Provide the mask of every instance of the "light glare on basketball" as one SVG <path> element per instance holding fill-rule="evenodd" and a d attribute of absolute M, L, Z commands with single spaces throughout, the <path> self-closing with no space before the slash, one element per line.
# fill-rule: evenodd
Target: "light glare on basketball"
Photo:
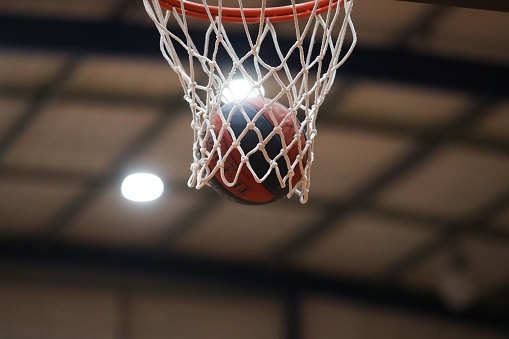
<path fill-rule="evenodd" d="M 251 84 L 247 81 L 243 79 L 236 80 L 232 80 L 228 86 L 227 86 L 223 92 L 222 100 L 225 104 L 237 100 L 241 100 L 248 97 L 257 97 L 262 96 L 266 93 L 264 89 L 261 85 L 259 88 L 253 88 Z"/>
<path fill-rule="evenodd" d="M 121 186 L 121 191 L 124 197 L 129 200 L 139 202 L 145 202 L 154 200 L 160 197 L 164 190 L 164 185 L 162 181 L 158 176 L 148 173 L 136 173 L 130 175 L 125 178 Z"/>

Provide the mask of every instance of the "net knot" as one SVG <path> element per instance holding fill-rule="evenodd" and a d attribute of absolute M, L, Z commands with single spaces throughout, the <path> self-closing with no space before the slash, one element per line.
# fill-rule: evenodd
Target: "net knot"
<path fill-rule="evenodd" d="M 184 91 L 184 100 L 189 103 L 192 113 L 191 127 L 194 133 L 192 175 L 187 185 L 201 189 L 214 175 L 226 186 L 233 187 L 226 177 L 231 175 L 227 158 L 232 155 L 241 162 L 235 165 L 236 177 L 249 170 L 257 182 L 262 183 L 270 176 L 267 172 L 261 180 L 255 170 L 257 162 L 263 162 L 263 168 L 276 175 L 281 188 L 289 186 L 288 198 L 294 193 L 299 195 L 302 203 L 306 203 L 310 182 L 310 169 L 314 159 L 313 147 L 316 134 L 316 118 L 318 110 L 334 82 L 336 72 L 350 55 L 357 40 L 350 14 L 354 0 L 290 0 L 291 6 L 271 7 L 273 2 L 269 0 L 260 0 L 260 8 L 240 8 L 230 14 L 222 5 L 226 0 L 210 1 L 221 6 L 210 6 L 207 1 L 143 0 L 147 12 L 158 28 L 161 36 L 160 46 L 162 54 L 178 77 Z M 238 75 L 248 82 L 247 93 L 233 94 L 234 90 L 242 89 L 231 83 Z M 203 19 L 208 27 L 202 34 L 191 29 L 198 19 Z M 264 20 L 258 15 L 254 17 L 245 14 L 258 9 L 263 12 Z M 343 48 L 343 43 L 349 31 L 351 35 L 348 49 Z M 299 33 L 292 37 L 285 33 L 293 28 Z M 248 104 L 256 102 L 255 113 L 244 102 Z M 288 170 L 278 169 L 278 164 L 287 164 Z M 229 112 L 224 111 L 224 101 L 228 101 Z M 236 27 L 225 22 L 236 22 L 241 24 Z M 233 99 L 225 95 L 232 91 Z M 253 96 L 258 98 L 244 100 Z"/>

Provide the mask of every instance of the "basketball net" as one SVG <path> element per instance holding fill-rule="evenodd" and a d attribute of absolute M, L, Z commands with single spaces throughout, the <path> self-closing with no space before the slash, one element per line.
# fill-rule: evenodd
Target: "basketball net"
<path fill-rule="evenodd" d="M 335 80 L 336 72 L 351 54 L 357 41 L 351 15 L 354 0 L 318 0 L 299 5 L 297 0 L 291 0 L 291 5 L 285 7 L 288 13 L 273 15 L 272 8 L 267 6 L 270 0 L 247 1 L 238 0 L 237 8 L 222 7 L 227 0 L 214 0 L 216 6 L 208 5 L 209 0 L 177 1 L 178 5 L 169 5 L 170 0 L 144 0 L 145 9 L 160 33 L 160 47 L 162 54 L 179 78 L 192 112 L 191 126 L 194 132 L 193 159 L 188 186 L 200 189 L 219 171 L 224 184 L 230 187 L 236 185 L 242 167 L 247 166 L 257 182 L 263 182 L 274 170 L 282 187 L 288 187 L 288 199 L 295 193 L 299 196 L 301 203 L 307 202 L 310 184 L 310 171 L 314 159 L 313 146 L 317 132 L 315 123 L 318 111 Z M 264 152 L 264 145 L 274 136 L 281 133 L 282 122 L 252 150 L 244 150 L 239 146 L 243 136 L 250 129 L 256 129 L 254 123 L 260 114 L 251 120 L 246 115 L 246 130 L 235 138 L 227 153 L 221 152 L 220 139 L 228 129 L 229 118 L 222 118 L 223 126 L 217 136 L 210 118 L 225 102 L 234 101 L 239 103 L 249 95 L 269 98 L 268 104 L 279 102 L 288 108 L 288 119 L 300 121 L 300 130 L 294 135 L 291 143 L 282 142 L 281 152 L 272 160 L 265 151 L 264 157 L 268 163 L 268 171 L 261 176 L 254 172 L 249 162 L 250 155 L 256 152 Z M 237 172 L 231 180 L 226 177 L 223 161 L 236 148 L 243 157 Z M 244 94 L 233 94 L 238 79 L 243 79 L 249 88 Z M 294 159 L 288 158 L 288 151 L 296 145 L 301 145 L 300 139 L 305 137 L 304 147 L 299 146 L 299 155 Z M 278 167 L 282 157 L 288 168 L 281 172 Z M 201 8 L 200 14 L 196 14 L 189 5 Z M 292 180 L 296 172 L 302 175 L 299 181 Z M 299 6 L 312 4 L 304 13 Z M 214 147 L 207 147 L 207 140 L 214 140 Z M 217 161 L 213 167 L 209 164 L 214 156 Z M 259 8 L 247 7 L 256 1 Z M 344 50 L 343 45 L 347 39 L 349 47 Z"/>

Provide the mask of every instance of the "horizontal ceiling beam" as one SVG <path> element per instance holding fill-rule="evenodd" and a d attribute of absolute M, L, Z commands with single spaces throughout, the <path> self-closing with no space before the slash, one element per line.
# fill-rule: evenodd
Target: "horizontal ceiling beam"
<path fill-rule="evenodd" d="M 505 0 L 481 0 L 483 1 L 475 0 L 401 0 L 399 1 L 416 2 L 421 3 L 438 5 L 445 6 L 450 6 L 467 8 L 476 9 L 498 11 L 505 12 L 509 12 L 509 1 Z"/>
<path fill-rule="evenodd" d="M 448 311 L 440 300 L 436 298 L 417 294 L 409 291 L 393 290 L 386 288 L 381 290 L 372 285 L 364 285 L 335 278 L 321 276 L 288 269 L 269 271 L 260 266 L 184 256 L 176 253 L 169 253 L 107 249 L 96 247 L 67 246 L 57 242 L 49 251 L 41 251 L 37 241 L 0 238 L 0 267 L 4 264 L 11 264 L 10 267 L 49 267 L 63 270 L 67 268 L 91 270 L 95 272 L 105 271 L 119 276 L 122 272 L 129 272 L 129 276 L 144 277 L 158 277 L 157 279 L 168 279 L 194 281 L 209 285 L 220 284 L 233 290 L 243 289 L 271 296 L 284 294 L 291 290 L 303 297 L 324 296 L 330 299 L 343 299 L 393 309 L 427 317 L 496 329 L 505 334 L 509 333 L 509 323 L 500 321 L 499 317 L 492 317 L 474 312 L 458 313 Z M 82 276 L 76 281 L 66 281 L 65 284 L 79 284 L 86 287 L 99 287 L 85 285 L 97 283 L 105 287 L 109 287 L 102 284 L 112 284 L 112 279 L 107 278 L 101 283 L 97 275 L 93 281 L 83 281 Z M 11 278 L 19 282 L 19 277 L 0 273 L 0 281 Z M 22 270 L 22 275 L 26 278 L 26 270 Z M 72 279 L 73 275 L 66 275 L 67 279 Z M 30 277 L 31 282 L 37 278 Z"/>
<path fill-rule="evenodd" d="M 361 40 L 351 57 L 339 71 L 342 76 L 351 78 L 404 83 L 409 85 L 422 86 L 481 95 L 509 97 L 509 67 L 499 65 L 448 58 L 424 53 L 414 53 L 408 50 L 393 48 L 379 48 L 363 46 Z M 29 51 L 75 53 L 82 55 L 98 54 L 102 55 L 163 58 L 160 54 L 158 31 L 151 25 L 128 24 L 115 21 L 83 21 L 21 17 L 0 15 L 0 49 L 20 49 Z M 246 45 L 246 39 L 242 33 L 232 32 L 229 37 L 234 45 Z M 203 36 L 203 32 L 195 29 L 189 33 L 195 37 Z M 294 42 L 284 40 L 279 43 L 283 46 L 289 46 Z"/>

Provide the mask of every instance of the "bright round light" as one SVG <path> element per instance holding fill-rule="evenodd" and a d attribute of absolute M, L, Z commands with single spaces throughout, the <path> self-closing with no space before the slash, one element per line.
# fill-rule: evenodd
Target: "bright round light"
<path fill-rule="evenodd" d="M 142 202 L 151 201 L 156 199 L 161 196 L 164 190 L 164 185 L 161 179 L 155 175 L 147 173 L 137 173 L 129 175 L 125 178 L 121 186 L 121 192 L 125 198 L 133 201 Z"/>
<path fill-rule="evenodd" d="M 227 86 L 223 92 L 222 100 L 225 104 L 236 100 L 240 100 L 244 98 L 249 97 L 263 96 L 265 93 L 263 87 L 257 88 L 253 88 L 251 84 L 247 81 L 243 79 L 237 80 L 232 80 L 228 86 Z"/>

